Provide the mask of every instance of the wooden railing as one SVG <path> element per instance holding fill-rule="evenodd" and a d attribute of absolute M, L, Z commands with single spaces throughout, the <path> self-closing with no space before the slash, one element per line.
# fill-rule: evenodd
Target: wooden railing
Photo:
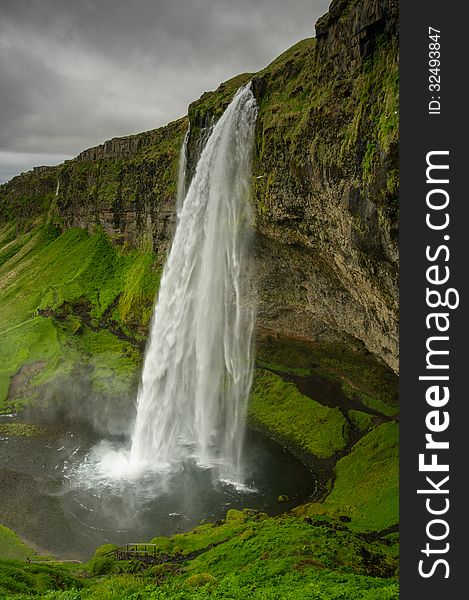
<path fill-rule="evenodd" d="M 156 563 L 161 561 L 161 556 L 158 552 L 156 544 L 128 544 L 127 545 L 118 547 L 115 551 L 115 556 L 117 560 L 137 560 L 144 563 Z"/>

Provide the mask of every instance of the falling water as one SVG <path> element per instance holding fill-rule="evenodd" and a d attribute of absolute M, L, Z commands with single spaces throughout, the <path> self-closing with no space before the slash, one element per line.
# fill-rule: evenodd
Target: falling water
<path fill-rule="evenodd" d="M 169 465 L 189 454 L 195 457 L 200 465 L 220 465 L 220 477 L 241 478 L 241 454 L 247 398 L 252 380 L 251 340 L 254 318 L 253 309 L 247 306 L 248 280 L 247 255 L 247 241 L 251 215 L 249 201 L 251 151 L 257 110 L 256 103 L 249 84 L 238 92 L 214 128 L 199 159 L 194 176 L 183 201 L 171 250 L 166 263 L 154 312 L 149 343 L 146 353 L 137 403 L 137 412 L 130 457 L 130 464 L 159 468 Z"/>
<path fill-rule="evenodd" d="M 176 212 L 177 216 L 179 216 L 185 198 L 186 192 L 186 179 L 187 157 L 187 144 L 190 132 L 189 127 L 184 137 L 183 144 L 182 143 L 179 159 L 178 179 L 177 183 Z"/>

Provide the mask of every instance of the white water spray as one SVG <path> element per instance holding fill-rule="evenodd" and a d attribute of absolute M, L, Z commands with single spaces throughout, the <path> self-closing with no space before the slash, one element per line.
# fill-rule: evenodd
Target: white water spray
<path fill-rule="evenodd" d="M 190 132 L 190 125 L 186 132 L 181 149 L 179 158 L 178 177 L 177 185 L 176 208 L 176 215 L 179 217 L 186 194 L 186 180 L 187 158 L 187 145 Z"/>
<path fill-rule="evenodd" d="M 180 211 L 173 244 L 166 263 L 154 312 L 149 343 L 146 353 L 137 403 L 137 413 L 129 463 L 137 467 L 164 468 L 188 454 L 195 456 L 200 465 L 220 464 L 220 477 L 240 480 L 241 455 L 247 399 L 252 381 L 251 339 L 254 319 L 253 309 L 246 305 L 248 278 L 247 259 L 247 233 L 251 220 L 249 201 L 251 152 L 257 110 L 254 97 L 249 85 L 239 91 L 216 125 L 202 153 Z"/>

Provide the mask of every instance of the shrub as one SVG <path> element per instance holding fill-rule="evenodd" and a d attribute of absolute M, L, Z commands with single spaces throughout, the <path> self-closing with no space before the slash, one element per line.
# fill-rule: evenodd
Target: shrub
<path fill-rule="evenodd" d="M 211 586 L 215 584 L 216 580 L 211 574 L 207 573 L 198 573 L 193 575 L 186 580 L 185 585 L 189 587 L 201 587 L 207 585 Z"/>
<path fill-rule="evenodd" d="M 116 562 L 114 558 L 105 556 L 96 556 L 87 563 L 86 567 L 88 571 L 92 576 L 96 576 L 108 574 L 114 572 Z"/>

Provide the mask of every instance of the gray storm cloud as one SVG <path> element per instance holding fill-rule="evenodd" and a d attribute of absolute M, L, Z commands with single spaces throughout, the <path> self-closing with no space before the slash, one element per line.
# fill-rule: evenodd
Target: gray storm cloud
<path fill-rule="evenodd" d="M 38 164 L 56 163 L 109 138 L 155 128 L 185 114 L 188 104 L 207 90 L 214 89 L 222 81 L 242 72 L 259 70 L 296 41 L 314 35 L 314 22 L 327 10 L 328 2 L 322 0 L 157 0 L 1 0 L 0 41 L 0 181 L 5 181 L 17 173 Z"/>

